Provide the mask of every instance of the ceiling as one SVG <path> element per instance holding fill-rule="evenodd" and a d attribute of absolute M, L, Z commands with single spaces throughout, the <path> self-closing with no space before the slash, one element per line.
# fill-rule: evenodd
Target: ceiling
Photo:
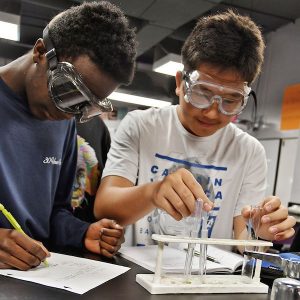
<path fill-rule="evenodd" d="M 136 28 L 139 45 L 138 51 L 136 77 L 130 87 L 122 88 L 137 95 L 149 96 L 172 102 L 176 98 L 174 94 L 175 87 L 174 78 L 153 72 L 152 67 L 153 62 L 165 54 L 170 52 L 179 54 L 183 43 L 195 24 L 198 17 L 215 12 L 224 10 L 230 7 L 235 9 L 241 13 L 249 15 L 263 30 L 264 34 L 274 30 L 300 17 L 300 0 L 230 0 L 225 1 L 217 0 L 190 0 L 186 1 L 180 0 L 110 0 L 115 4 L 122 8 L 129 19 L 132 26 Z M 43 29 L 50 19 L 59 12 L 73 5 L 76 5 L 84 1 L 77 0 L 0 0 L 0 11 L 21 15 L 20 42 L 16 42 L 0 39 L 0 56 L 9 59 L 14 59 L 28 51 L 41 35 Z"/>

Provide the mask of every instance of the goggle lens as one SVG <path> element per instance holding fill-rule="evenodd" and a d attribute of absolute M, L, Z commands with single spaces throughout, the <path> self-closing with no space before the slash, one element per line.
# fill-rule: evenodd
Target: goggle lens
<path fill-rule="evenodd" d="M 195 84 L 190 87 L 188 95 L 189 99 L 189 102 L 193 105 L 198 108 L 207 108 L 212 105 L 214 101 L 219 102 L 220 110 L 228 114 L 235 114 L 239 113 L 244 106 L 245 100 L 245 96 L 237 93 L 233 95 L 229 96 L 222 96 L 216 95 L 211 91 L 206 88 L 203 84 Z"/>
<path fill-rule="evenodd" d="M 64 77 L 55 77 L 51 83 L 51 90 L 52 98 L 55 103 L 61 110 L 65 110 L 65 112 L 74 113 L 78 113 L 83 103 L 88 101 L 85 97 L 76 87 L 70 80 Z"/>

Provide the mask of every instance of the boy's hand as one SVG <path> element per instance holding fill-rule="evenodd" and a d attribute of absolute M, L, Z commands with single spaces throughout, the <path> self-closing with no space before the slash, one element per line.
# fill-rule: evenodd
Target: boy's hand
<path fill-rule="evenodd" d="M 208 211 L 212 209 L 213 203 L 208 199 L 203 190 L 201 186 L 196 180 L 192 174 L 187 169 L 181 168 L 165 177 L 162 181 L 155 183 L 155 187 L 152 199 L 155 206 L 165 211 L 172 216 L 175 220 L 180 220 L 184 217 L 186 217 L 193 213 L 195 209 L 195 200 L 199 198 L 203 200 L 203 205 L 205 210 Z"/>
<path fill-rule="evenodd" d="M 261 238 L 267 240 L 284 240 L 289 238 L 293 236 L 295 232 L 293 228 L 296 223 L 296 221 L 294 217 L 288 215 L 288 209 L 282 205 L 280 199 L 275 196 L 269 196 L 263 200 L 260 206 L 263 208 L 261 220 L 257 234 Z M 242 215 L 245 219 L 249 219 L 250 215 L 250 206 L 248 206 L 243 208 Z"/>
<path fill-rule="evenodd" d="M 124 236 L 124 231 L 123 227 L 118 224 L 113 220 L 107 219 L 101 219 L 100 221 L 93 223 L 89 226 L 84 239 L 84 244 L 87 250 L 110 258 L 113 257 L 120 248 L 122 243 L 125 241 Z"/>
<path fill-rule="evenodd" d="M 3 269 L 10 268 L 14 268 L 25 271 L 37 266 L 41 264 L 50 254 L 46 248 L 39 242 L 33 239 L 26 235 L 15 230 L 10 229 L 6 229 L 0 228 L 0 268 Z"/>

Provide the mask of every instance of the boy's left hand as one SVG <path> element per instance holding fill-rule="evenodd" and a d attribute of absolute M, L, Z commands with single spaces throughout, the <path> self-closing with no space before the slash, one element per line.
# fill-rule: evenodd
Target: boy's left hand
<path fill-rule="evenodd" d="M 118 224 L 114 220 L 106 219 L 101 219 L 100 221 L 93 223 L 89 226 L 84 239 L 84 244 L 87 250 L 110 258 L 113 257 L 120 248 L 122 243 L 125 241 L 124 236 L 124 228 Z"/>
<path fill-rule="evenodd" d="M 260 205 L 263 209 L 262 213 L 261 222 L 257 234 L 259 238 L 272 241 L 273 240 L 284 240 L 289 238 L 293 236 L 295 232 L 294 228 L 293 228 L 296 223 L 296 221 L 294 217 L 288 215 L 288 209 L 282 205 L 280 199 L 275 196 L 269 196 L 263 200 L 263 201 Z M 250 206 L 247 206 L 242 209 L 242 216 L 247 220 L 250 216 Z"/>

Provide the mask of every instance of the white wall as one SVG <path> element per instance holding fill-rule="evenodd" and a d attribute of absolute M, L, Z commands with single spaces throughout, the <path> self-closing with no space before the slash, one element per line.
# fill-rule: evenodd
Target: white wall
<path fill-rule="evenodd" d="M 279 153 L 280 151 L 280 139 L 261 139 L 260 141 L 261 143 L 264 147 L 266 152 L 268 169 L 267 177 L 267 181 L 266 196 L 271 195 L 273 195 L 275 189 L 276 179 L 277 166 Z"/>
<path fill-rule="evenodd" d="M 297 166 L 300 161 L 300 148 L 296 146 L 299 135 L 299 130 L 280 131 L 281 112 L 284 90 L 289 85 L 300 83 L 300 19 L 297 19 L 295 23 L 288 24 L 265 36 L 266 43 L 265 60 L 261 74 L 254 86 L 258 100 L 258 115 L 263 117 L 264 127 L 252 134 L 260 139 L 280 138 L 284 141 L 281 146 L 279 164 L 277 167 L 277 179 L 275 192 L 282 200 L 285 205 L 289 202 L 296 202 L 300 203 L 299 197 L 300 173 Z M 249 108 L 246 113 L 249 117 Z M 274 178 L 269 174 L 269 178 Z"/>
<path fill-rule="evenodd" d="M 300 204 L 300 133 L 299 131 L 298 145 L 296 154 L 296 158 L 294 166 L 294 170 L 293 183 L 291 193 L 291 202 L 297 203 Z"/>
<path fill-rule="evenodd" d="M 263 120 L 267 123 L 272 123 L 275 128 L 280 128 L 280 119 L 282 100 L 285 87 L 292 84 L 300 83 L 300 19 L 297 19 L 295 23 L 290 23 L 267 35 L 266 40 L 265 62 L 262 71 L 262 73 L 257 83 L 256 89 L 259 105 L 259 115 L 264 115 Z"/>
<path fill-rule="evenodd" d="M 298 139 L 283 139 L 281 144 L 280 155 L 280 159 L 278 163 L 277 179 L 276 186 L 275 194 L 279 197 L 284 205 L 287 206 L 288 202 L 297 202 L 295 196 L 291 197 L 292 191 L 294 184 L 299 186 L 299 182 L 294 181 L 294 176 L 295 164 L 297 153 L 298 143 Z"/>

